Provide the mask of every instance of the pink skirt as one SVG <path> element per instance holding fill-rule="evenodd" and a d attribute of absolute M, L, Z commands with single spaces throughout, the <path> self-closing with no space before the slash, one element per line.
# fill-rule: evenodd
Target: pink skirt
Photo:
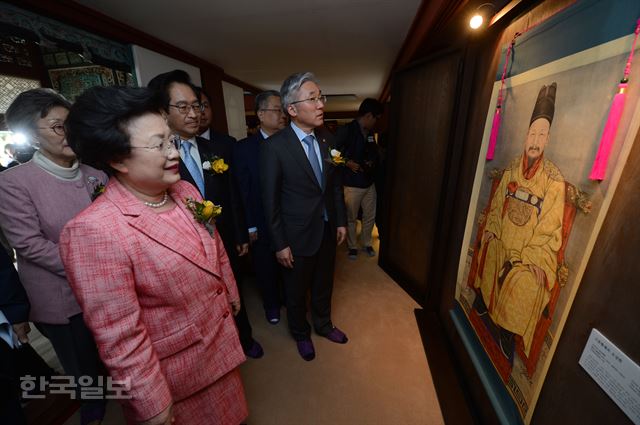
<path fill-rule="evenodd" d="M 248 414 L 247 404 L 239 370 L 236 368 L 219 379 L 214 383 L 192 395 L 188 398 L 175 403 L 173 409 L 175 420 L 175 425 L 237 425 L 247 418 Z"/>

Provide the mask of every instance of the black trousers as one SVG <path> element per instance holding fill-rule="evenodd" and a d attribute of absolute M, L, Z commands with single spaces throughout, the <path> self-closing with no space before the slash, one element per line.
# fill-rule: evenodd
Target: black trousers
<path fill-rule="evenodd" d="M 311 315 L 315 331 L 322 336 L 329 333 L 333 327 L 331 320 L 331 302 L 336 249 L 334 230 L 325 221 L 324 235 L 318 252 L 314 256 L 305 257 L 293 255 L 294 264 L 292 269 L 282 267 L 283 278 L 286 298 L 287 314 L 290 332 L 296 341 L 309 339 L 311 329 L 306 317 L 307 309 L 306 305 L 307 293 L 310 292 Z"/>
<path fill-rule="evenodd" d="M 258 240 L 251 246 L 251 252 L 256 281 L 262 297 L 264 309 L 279 309 L 281 305 L 278 278 L 279 267 L 275 255 L 270 246 L 270 243 L 265 231 L 258 232 Z"/>
<path fill-rule="evenodd" d="M 234 318 L 238 331 L 241 344 L 244 351 L 250 349 L 253 343 L 252 328 L 247 313 L 242 290 L 244 274 L 242 271 L 241 263 L 241 259 L 237 254 L 235 247 L 225 244 L 225 247 L 236 282 L 241 304 L 241 308 L 238 314 Z"/>

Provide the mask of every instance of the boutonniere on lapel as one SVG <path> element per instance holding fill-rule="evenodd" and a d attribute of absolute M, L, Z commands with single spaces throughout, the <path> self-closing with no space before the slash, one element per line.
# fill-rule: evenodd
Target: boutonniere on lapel
<path fill-rule="evenodd" d="M 345 165 L 347 160 L 343 157 L 341 152 L 335 149 L 331 149 L 329 153 L 329 157 L 325 160 L 335 166 L 343 166 Z"/>
<path fill-rule="evenodd" d="M 215 156 L 208 160 L 203 162 L 202 166 L 203 170 L 208 171 L 215 174 L 221 174 L 225 172 L 229 169 L 229 165 L 225 163 L 224 158 Z"/>
<path fill-rule="evenodd" d="M 196 221 L 203 224 L 210 234 L 213 235 L 214 230 L 215 218 L 220 215 L 222 211 L 222 207 L 213 203 L 213 202 L 206 200 L 199 202 L 191 198 L 186 198 L 184 202 L 186 206 L 191 212 Z"/>
<path fill-rule="evenodd" d="M 93 176 L 89 176 L 87 180 L 89 184 L 93 187 L 93 190 L 91 194 L 91 200 L 92 202 L 105 191 L 105 186 L 97 177 Z"/>

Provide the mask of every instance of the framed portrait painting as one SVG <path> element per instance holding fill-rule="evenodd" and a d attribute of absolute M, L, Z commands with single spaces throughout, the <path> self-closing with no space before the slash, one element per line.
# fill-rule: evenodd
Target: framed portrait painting
<path fill-rule="evenodd" d="M 640 124 L 640 63 L 631 69 L 625 104 L 603 181 L 593 181 L 589 176 L 617 86 L 627 63 L 634 38 L 636 20 L 630 11 L 640 15 L 640 6 L 629 1 L 609 2 L 595 0 L 574 4 L 516 39 L 503 89 L 502 118 L 493 159 L 485 160 L 501 83 L 499 77 L 494 86 L 477 167 L 458 270 L 456 300 L 468 327 L 473 331 L 475 343 L 510 397 L 522 422 L 529 423 L 547 371 L 598 234 Z M 602 18 L 604 11 L 609 18 L 608 27 L 595 36 L 589 22 Z M 504 62 L 507 48 L 502 45 Z"/>

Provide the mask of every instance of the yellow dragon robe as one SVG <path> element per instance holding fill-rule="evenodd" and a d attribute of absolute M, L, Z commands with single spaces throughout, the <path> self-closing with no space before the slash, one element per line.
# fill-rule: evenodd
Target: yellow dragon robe
<path fill-rule="evenodd" d="M 550 161 L 543 158 L 532 176 L 526 178 L 523 168 L 527 157 L 521 157 L 514 160 L 505 171 L 493 197 L 487 217 L 480 252 L 485 254 L 484 267 L 478 273 L 474 286 L 479 288 L 492 320 L 499 326 L 524 338 L 525 355 L 529 355 L 535 328 L 550 297 L 550 292 L 556 283 L 557 267 L 557 254 L 562 242 L 562 225 L 565 196 L 565 182 L 558 168 Z M 544 283 L 540 285 L 531 265 L 536 266 L 544 272 Z M 499 280 L 505 278 L 500 285 Z"/>

